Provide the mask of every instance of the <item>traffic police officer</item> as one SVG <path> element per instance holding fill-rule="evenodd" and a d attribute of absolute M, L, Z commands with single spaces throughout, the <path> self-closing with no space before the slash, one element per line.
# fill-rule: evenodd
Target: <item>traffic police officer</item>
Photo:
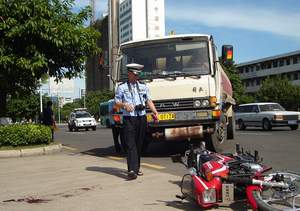
<path fill-rule="evenodd" d="M 138 81 L 138 73 L 140 73 L 144 66 L 136 63 L 133 63 L 126 65 L 128 72 L 128 81 L 121 84 L 118 87 L 115 94 L 115 101 L 117 106 L 123 108 L 123 121 L 124 129 L 123 127 L 124 137 L 127 149 L 127 157 L 128 175 L 128 179 L 136 179 L 138 174 L 140 176 L 144 174 L 140 170 L 140 160 L 142 148 L 143 141 L 145 137 L 147 122 L 146 113 L 145 109 L 147 105 L 152 112 L 156 119 L 158 114 L 154 105 L 149 95 L 149 90 L 147 86 L 143 83 Z"/>

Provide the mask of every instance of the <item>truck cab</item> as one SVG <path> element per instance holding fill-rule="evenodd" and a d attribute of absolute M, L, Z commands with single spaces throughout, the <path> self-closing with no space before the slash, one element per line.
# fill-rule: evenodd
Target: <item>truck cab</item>
<path fill-rule="evenodd" d="M 149 86 L 151 98 L 154 103 L 159 114 L 159 122 L 154 121 L 148 108 L 147 111 L 148 129 L 147 134 L 147 142 L 162 140 L 171 141 L 191 139 L 204 139 L 209 149 L 216 151 L 221 151 L 221 145 L 228 138 L 233 138 L 234 126 L 234 120 L 232 107 L 235 103 L 232 97 L 232 89 L 231 84 L 219 61 L 213 39 L 211 35 L 194 34 L 192 35 L 175 35 L 159 38 L 128 42 L 121 45 L 119 50 L 119 54 L 117 67 L 113 75 L 115 80 L 117 81 L 116 85 L 127 80 L 127 71 L 126 64 L 133 63 L 138 63 L 145 66 L 138 78 Z M 232 54 L 232 47 L 225 46 L 223 54 L 229 58 Z M 227 61 L 225 57 L 222 57 L 222 61 Z"/>

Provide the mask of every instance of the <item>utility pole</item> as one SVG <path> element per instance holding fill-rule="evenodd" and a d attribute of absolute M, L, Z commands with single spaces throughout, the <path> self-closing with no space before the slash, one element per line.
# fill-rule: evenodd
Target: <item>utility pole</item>
<path fill-rule="evenodd" d="M 119 10 L 119 0 L 108 0 L 109 4 L 108 6 L 109 10 L 109 20 L 108 18 L 109 26 L 109 63 L 111 77 L 115 79 L 116 77 L 116 60 L 118 52 L 119 42 L 119 26 L 118 22 Z M 113 90 L 113 84 L 111 80 L 110 81 L 110 87 L 109 85 L 110 90 Z"/>

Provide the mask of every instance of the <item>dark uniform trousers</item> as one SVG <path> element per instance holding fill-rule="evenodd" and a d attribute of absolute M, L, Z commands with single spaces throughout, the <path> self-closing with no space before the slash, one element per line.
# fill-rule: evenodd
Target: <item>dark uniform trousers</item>
<path fill-rule="evenodd" d="M 124 123 L 124 127 L 123 129 L 125 142 L 127 149 L 127 159 L 128 171 L 133 171 L 137 174 L 140 168 L 140 160 L 143 142 L 144 140 L 146 131 L 147 123 L 146 115 L 142 115 L 144 116 L 124 116 L 123 119 Z"/>

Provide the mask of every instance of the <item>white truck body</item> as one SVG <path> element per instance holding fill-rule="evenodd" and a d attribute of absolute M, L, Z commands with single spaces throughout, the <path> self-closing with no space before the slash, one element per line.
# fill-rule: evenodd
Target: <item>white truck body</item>
<path fill-rule="evenodd" d="M 148 140 L 181 140 L 193 138 L 204 138 L 208 147 L 212 150 L 220 150 L 220 145 L 227 138 L 233 138 L 234 122 L 232 108 L 234 101 L 232 97 L 232 90 L 230 82 L 219 62 L 218 59 L 212 36 L 200 34 L 176 35 L 160 38 L 137 41 L 133 41 L 120 45 L 118 63 L 117 68 L 113 74 L 115 81 L 117 81 L 116 85 L 126 80 L 127 75 L 126 64 L 134 62 L 142 64 L 145 66 L 143 71 L 140 76 L 140 80 L 146 83 L 149 88 L 151 97 L 159 113 L 159 123 L 155 123 L 150 114 L 147 117 L 149 125 L 148 130 Z"/>

